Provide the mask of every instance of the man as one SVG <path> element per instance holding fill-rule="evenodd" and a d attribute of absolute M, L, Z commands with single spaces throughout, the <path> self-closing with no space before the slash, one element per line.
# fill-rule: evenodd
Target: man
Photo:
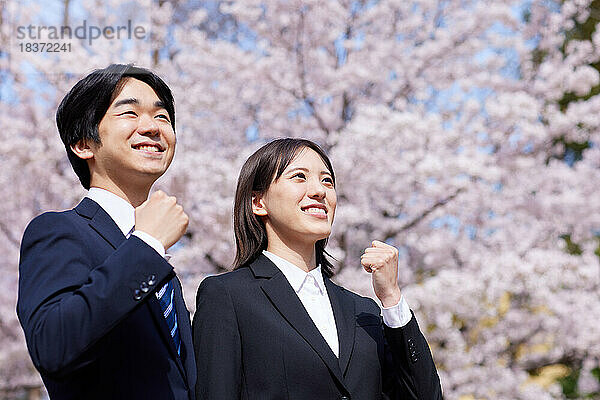
<path fill-rule="evenodd" d="M 40 372 L 51 399 L 192 399 L 196 376 L 189 317 L 182 295 L 181 286 L 171 266 L 165 258 L 165 251 L 185 233 L 189 219 L 175 199 L 159 191 L 148 198 L 150 189 L 171 163 L 175 148 L 174 102 L 170 89 L 158 76 L 148 70 L 128 65 L 111 65 L 104 69 L 94 71 L 76 84 L 63 100 L 57 111 L 57 126 L 72 166 L 88 194 L 74 209 L 62 212 L 49 212 L 36 217 L 26 229 L 21 246 L 19 288 L 17 311 L 34 365 Z"/>

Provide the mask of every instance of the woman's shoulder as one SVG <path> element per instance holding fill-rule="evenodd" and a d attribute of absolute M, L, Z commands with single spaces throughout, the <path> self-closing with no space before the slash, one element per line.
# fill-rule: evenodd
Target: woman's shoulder
<path fill-rule="evenodd" d="M 197 290 L 196 297 L 197 305 L 201 302 L 227 302 L 232 301 L 236 302 L 236 299 L 242 299 L 247 297 L 250 292 L 255 292 L 250 289 L 252 285 L 250 277 L 245 269 L 238 269 L 232 271 L 205 277 L 200 283 Z"/>
<path fill-rule="evenodd" d="M 364 312 L 379 315 L 380 313 L 380 308 L 376 302 L 372 298 L 358 294 L 342 286 L 337 284 L 332 281 L 331 283 L 345 296 L 349 299 L 354 302 L 355 306 L 355 310 L 359 313 Z"/>
<path fill-rule="evenodd" d="M 232 287 L 247 284 L 252 277 L 247 268 L 237 268 L 239 269 L 218 274 L 208 276 L 203 280 L 201 284 L 208 286 L 223 286 Z"/>

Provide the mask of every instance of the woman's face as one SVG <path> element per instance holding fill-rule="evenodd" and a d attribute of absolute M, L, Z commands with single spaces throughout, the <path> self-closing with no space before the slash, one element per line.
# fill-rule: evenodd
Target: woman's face
<path fill-rule="evenodd" d="M 303 148 L 295 156 L 279 178 L 272 182 L 267 192 L 260 196 L 253 197 L 253 210 L 255 214 L 262 217 L 267 229 L 267 237 L 270 243 L 275 239 L 285 243 L 296 242 L 314 243 L 329 236 L 334 218 L 336 203 L 336 194 L 332 177 L 330 172 L 321 158 L 315 151 L 309 148 Z"/>

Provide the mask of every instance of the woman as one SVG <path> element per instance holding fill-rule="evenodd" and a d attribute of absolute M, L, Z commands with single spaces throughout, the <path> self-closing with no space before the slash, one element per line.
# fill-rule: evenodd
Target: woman
<path fill-rule="evenodd" d="M 331 282 L 332 265 L 325 257 L 325 245 L 331 231 L 336 205 L 335 178 L 330 160 L 319 146 L 308 140 L 287 138 L 272 141 L 258 150 L 246 161 L 239 176 L 234 209 L 234 227 L 237 249 L 233 272 L 205 278 L 198 289 L 196 314 L 193 323 L 193 335 L 198 373 L 196 399 L 226 400 L 231 399 L 365 399 L 441 399 L 439 380 L 428 346 L 397 285 L 398 250 L 384 243 L 375 240 L 361 257 L 361 264 L 372 276 L 373 287 L 384 308 L 384 324 L 380 315 L 380 308 L 373 300 L 359 296 Z"/>

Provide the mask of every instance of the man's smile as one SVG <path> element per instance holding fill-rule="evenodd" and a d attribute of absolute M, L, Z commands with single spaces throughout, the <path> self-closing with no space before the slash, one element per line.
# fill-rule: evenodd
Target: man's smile
<path fill-rule="evenodd" d="M 157 153 L 156 152 L 162 153 L 165 150 L 160 143 L 153 143 L 143 142 L 145 143 L 140 143 L 132 145 L 132 148 L 135 150 Z"/>

